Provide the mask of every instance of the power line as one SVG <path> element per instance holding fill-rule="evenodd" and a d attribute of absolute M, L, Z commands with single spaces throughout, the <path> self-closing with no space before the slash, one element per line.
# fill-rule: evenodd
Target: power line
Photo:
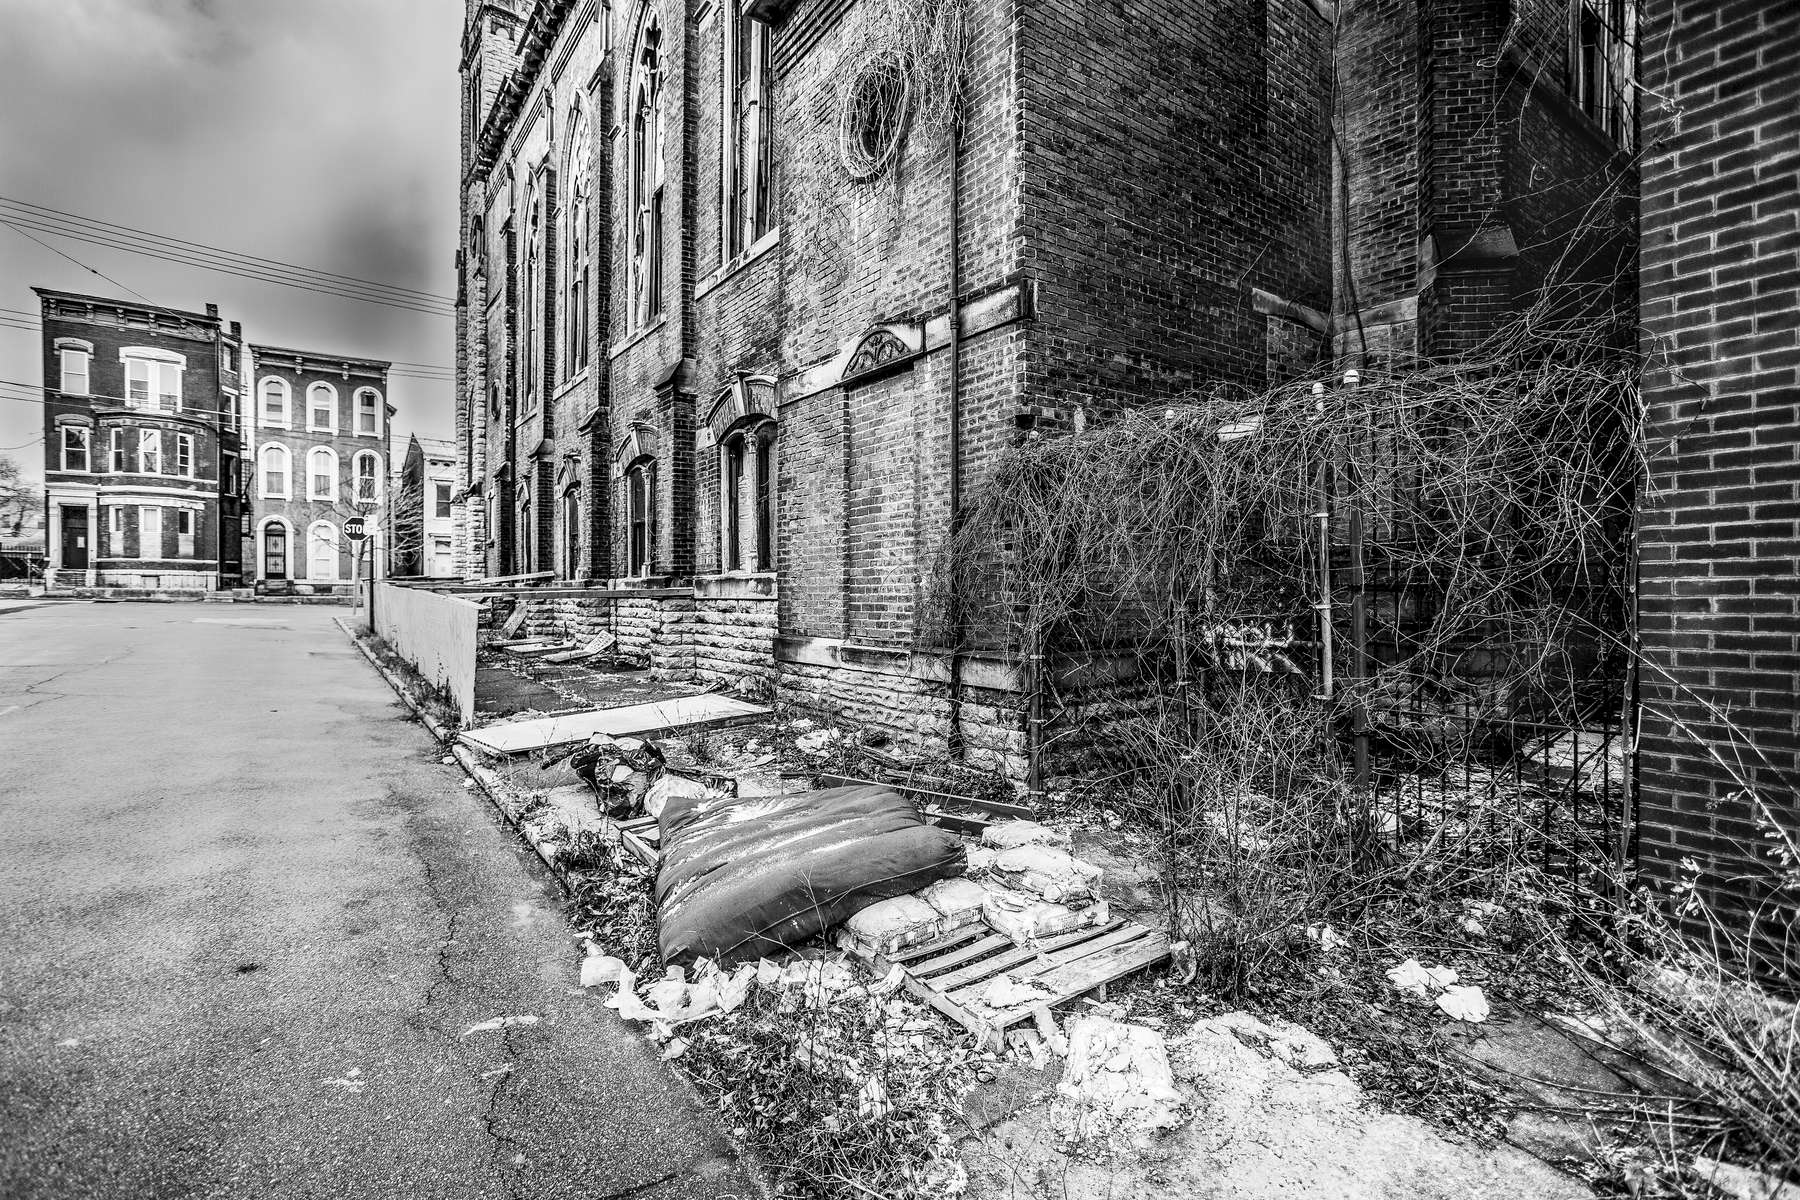
<path fill-rule="evenodd" d="M 45 242 L 9 221 L 0 221 L 13 231 L 75 264 L 102 279 L 128 292 L 147 303 L 150 302 L 142 294 L 68 254 L 60 249 Z"/>
<path fill-rule="evenodd" d="M 454 314 L 448 307 L 431 307 L 425 302 L 412 303 L 406 300 L 366 294 L 338 286 L 316 286 L 302 277 L 290 278 L 260 270 L 240 268 L 187 253 L 165 252 L 101 236 L 86 234 L 43 224 L 23 223 L 24 227 L 86 243 L 125 251 L 147 257 L 209 271 L 345 299 L 356 300 L 448 319 Z M 22 233 L 21 224 L 12 219 L 0 221 Z"/>
<path fill-rule="evenodd" d="M 0 195 L 0 206 L 15 208 L 36 219 L 112 231 L 119 235 L 222 257 L 235 262 L 248 262 L 285 272 L 294 272 L 319 279 L 446 306 L 454 306 L 454 297 L 413 288 L 308 267 L 303 265 L 227 249 L 215 245 L 155 233 L 138 227 L 86 217 L 74 213 Z"/>

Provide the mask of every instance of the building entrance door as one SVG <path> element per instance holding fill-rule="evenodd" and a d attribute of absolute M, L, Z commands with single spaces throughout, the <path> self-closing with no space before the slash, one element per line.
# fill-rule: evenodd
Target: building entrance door
<path fill-rule="evenodd" d="M 85 571 L 89 562 L 88 533 L 88 509 L 84 506 L 71 506 L 65 505 L 60 507 L 61 517 L 61 565 L 63 569 Z"/>
<path fill-rule="evenodd" d="M 286 580 L 288 576 L 288 540 L 286 528 L 278 524 L 271 524 L 264 529 L 264 578 L 268 580 Z"/>

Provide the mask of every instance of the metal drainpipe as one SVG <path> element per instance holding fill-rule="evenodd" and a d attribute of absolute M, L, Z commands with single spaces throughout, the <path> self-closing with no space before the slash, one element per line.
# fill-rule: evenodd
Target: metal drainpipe
<path fill-rule="evenodd" d="M 953 539 L 959 531 L 962 519 L 960 426 L 962 410 L 960 359 L 960 158 L 961 118 L 951 124 L 950 136 L 948 345 L 949 349 L 949 483 L 950 535 Z M 963 645 L 966 634 L 961 588 L 952 575 L 947 614 L 951 643 L 950 647 L 947 750 L 951 758 L 961 760 L 966 750 L 961 730 Z"/>
<path fill-rule="evenodd" d="M 1319 553 L 1318 574 L 1319 602 L 1314 606 L 1318 616 L 1319 643 L 1318 648 L 1319 671 L 1317 699 L 1328 701 L 1334 698 L 1333 657 L 1333 618 L 1331 560 L 1331 535 L 1333 476 L 1329 453 L 1322 454 L 1318 470 L 1317 509 L 1313 515 L 1316 521 Z M 1314 383 L 1313 390 L 1315 405 L 1315 419 L 1322 423 L 1325 419 L 1325 388 L 1323 383 Z"/>

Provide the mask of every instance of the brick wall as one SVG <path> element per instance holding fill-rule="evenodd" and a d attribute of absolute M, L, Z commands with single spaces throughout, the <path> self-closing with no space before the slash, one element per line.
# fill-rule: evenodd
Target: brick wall
<path fill-rule="evenodd" d="M 1264 383 L 1267 319 L 1251 307 L 1250 287 L 1259 287 L 1315 309 L 1329 308 L 1326 98 L 1329 88 L 1326 23 L 1302 0 L 1232 0 L 1202 5 L 1176 0 L 1122 6 L 1095 0 L 1021 5 L 1016 84 L 1019 94 L 1022 262 L 1038 276 L 1037 319 L 1026 380 L 1034 403 L 1109 408 L 1143 403 L 1217 379 Z"/>
<path fill-rule="evenodd" d="M 1760 838 L 1744 789 L 1755 789 L 1792 830 L 1800 821 L 1795 799 L 1800 767 L 1800 445 L 1800 195 L 1800 8 L 1758 3 L 1692 6 L 1649 0 L 1644 7 L 1644 134 L 1641 281 L 1654 500 L 1644 510 L 1639 618 L 1643 650 L 1640 854 L 1647 869 L 1668 878 L 1684 855 L 1699 861 L 1711 882 L 1731 892 L 1754 890 L 1725 880 L 1763 871 L 1751 861 Z"/>

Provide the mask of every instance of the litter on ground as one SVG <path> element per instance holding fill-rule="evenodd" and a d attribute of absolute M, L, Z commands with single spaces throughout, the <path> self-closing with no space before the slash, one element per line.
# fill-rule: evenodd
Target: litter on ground
<path fill-rule="evenodd" d="M 507 1028 L 536 1025 L 540 1019 L 537 1015 L 522 1014 L 496 1017 L 469 1027 L 460 1036 L 466 1038 L 476 1033 L 495 1031 Z"/>

